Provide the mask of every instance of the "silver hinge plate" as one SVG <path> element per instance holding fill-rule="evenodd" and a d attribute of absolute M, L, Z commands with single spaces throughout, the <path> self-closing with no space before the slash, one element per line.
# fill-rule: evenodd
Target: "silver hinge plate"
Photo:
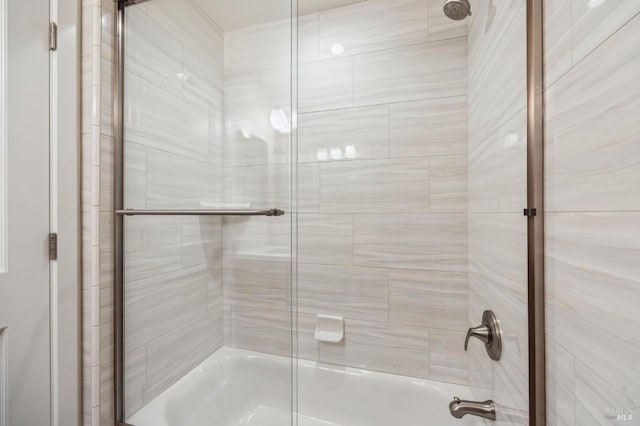
<path fill-rule="evenodd" d="M 50 233 L 49 236 L 49 259 L 53 261 L 56 261 L 58 257 L 58 237 L 57 233 Z"/>
<path fill-rule="evenodd" d="M 55 22 L 50 22 L 49 29 L 49 50 L 52 51 L 56 51 L 57 49 L 57 34 L 58 30 L 57 25 Z"/>

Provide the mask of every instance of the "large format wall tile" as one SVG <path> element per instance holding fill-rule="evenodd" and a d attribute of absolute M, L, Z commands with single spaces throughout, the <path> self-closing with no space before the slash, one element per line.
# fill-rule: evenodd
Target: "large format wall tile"
<path fill-rule="evenodd" d="M 352 215 L 334 214 L 303 214 L 298 217 L 298 260 L 303 263 L 343 265 L 351 265 L 353 261 L 353 219 Z"/>
<path fill-rule="evenodd" d="M 180 41 L 140 9 L 132 7 L 127 14 L 127 25 L 126 32 L 127 36 L 126 63 L 127 70 L 146 80 L 163 91 L 176 96 L 180 96 L 182 85 L 178 75 L 182 72 L 182 47 Z"/>
<path fill-rule="evenodd" d="M 562 347 L 560 343 L 553 338 L 553 333 L 548 333 L 546 344 L 546 360 L 545 362 L 547 374 L 547 423 L 551 426 L 575 426 L 575 379 L 574 368 L 575 360 L 572 354 Z"/>
<path fill-rule="evenodd" d="M 159 338 L 148 345 L 147 354 L 147 386 L 149 395 L 158 395 L 195 367 L 222 345 L 222 311 L 221 306 L 217 312 L 209 312 L 204 315 L 197 317 L 191 322 L 164 334 Z"/>
<path fill-rule="evenodd" d="M 335 58 L 302 65 L 299 67 L 298 82 L 298 105 L 300 113 L 340 108 L 347 108 L 353 106 L 354 76 L 354 66 L 352 57 Z"/>
<path fill-rule="evenodd" d="M 290 287 L 290 263 L 234 259 L 224 259 L 224 297 L 225 303 L 233 305 L 241 305 L 245 307 L 256 307 L 270 309 L 286 309 L 287 303 L 287 292 Z"/>
<path fill-rule="evenodd" d="M 467 155 L 461 155 L 459 156 L 452 156 L 432 157 L 429 164 L 430 174 L 430 211 L 440 213 L 446 212 L 459 213 L 466 213 L 468 196 L 467 191 L 468 172 Z"/>
<path fill-rule="evenodd" d="M 637 83 L 637 76 L 640 72 L 640 46 L 637 42 L 637 36 L 640 31 L 640 17 L 637 16 L 546 91 L 546 175 L 547 181 L 546 208 L 550 211 L 587 211 L 640 210 L 640 168 L 637 160 L 640 155 L 640 124 L 632 112 L 640 109 L 640 87 Z"/>
<path fill-rule="evenodd" d="M 526 136 L 527 126 L 526 111 L 522 110 L 493 134 L 479 145 L 470 150 L 469 157 L 469 195 L 468 199 L 469 211 L 474 213 L 487 212 L 521 212 L 526 206 Z"/>
<path fill-rule="evenodd" d="M 429 377 L 431 380 L 468 385 L 468 375 L 469 373 L 467 352 L 463 349 L 463 344 L 465 336 L 465 332 L 448 330 L 440 330 L 432 328 L 429 331 Z"/>
<path fill-rule="evenodd" d="M 640 251 L 640 213 L 610 213 L 551 213 L 547 215 L 547 298 L 549 315 L 548 332 L 574 355 L 605 379 L 616 386 L 620 392 L 635 401 L 640 401 L 640 344 L 637 339 L 640 326 L 637 310 L 640 300 L 637 256 Z"/>
<path fill-rule="evenodd" d="M 147 208 L 166 208 L 170 209 L 189 208 L 200 208 L 202 202 L 220 201 L 222 197 L 221 189 L 216 190 L 215 184 L 220 185 L 222 176 L 215 176 L 219 170 L 215 170 L 209 163 L 190 159 L 155 150 L 148 150 L 147 179 Z"/>
<path fill-rule="evenodd" d="M 299 311 L 303 313 L 336 315 L 348 318 L 383 321 L 387 320 L 389 304 L 389 273 L 386 269 L 348 266 L 301 264 L 298 267 L 297 306 Z"/>
<path fill-rule="evenodd" d="M 467 268 L 467 215 L 457 214 L 442 215 L 438 214 L 426 215 L 404 214 L 370 215 L 355 215 L 354 220 L 354 263 L 358 265 L 442 271 L 464 272 Z"/>
<path fill-rule="evenodd" d="M 544 29 L 544 45 L 543 49 L 544 61 L 544 80 L 545 88 L 549 86 L 571 67 L 572 63 L 571 40 L 571 5 L 572 1 L 562 0 L 544 0 L 544 17 L 543 21 Z"/>
<path fill-rule="evenodd" d="M 125 136 L 127 141 L 133 142 L 144 146 L 195 159 L 201 159 L 207 156 L 210 138 L 214 137 L 211 131 L 210 122 L 211 118 L 208 114 L 186 103 L 178 97 L 169 94 L 148 83 L 144 79 L 128 73 L 126 78 L 125 125 Z"/>
<path fill-rule="evenodd" d="M 504 13 L 495 12 L 496 17 L 487 17 L 494 26 L 499 25 L 503 32 L 491 40 L 494 44 L 484 48 L 471 43 L 469 50 L 469 122 L 470 148 L 474 149 L 478 144 L 486 139 L 526 106 L 527 99 L 526 90 L 526 12 L 523 0 L 501 2 L 499 8 Z M 502 27 L 506 21 L 499 21 L 512 14 L 509 9 L 518 4 L 515 14 L 506 28 Z M 478 54 L 478 50 L 483 51 L 483 56 L 475 59 L 479 62 L 473 62 L 473 55 Z M 491 30 L 484 37 L 490 38 Z M 495 2 L 483 2 L 490 5 Z"/>
<path fill-rule="evenodd" d="M 434 155 L 467 154 L 467 96 L 455 96 L 421 101 L 392 104 L 390 108 L 390 156 L 395 157 L 409 157 Z"/>
<path fill-rule="evenodd" d="M 292 165 L 266 165 L 264 166 L 236 167 L 226 170 L 227 178 L 225 200 L 236 203 L 249 203 L 255 208 L 279 208 L 286 211 L 290 210 L 291 204 L 291 181 L 293 170 Z M 319 212 L 319 184 L 320 176 L 318 164 L 302 164 L 297 167 L 298 190 L 297 205 L 300 212 Z"/>
<path fill-rule="evenodd" d="M 370 53 L 356 56 L 354 66 L 354 103 L 359 106 L 364 105 L 398 102 L 454 96 L 467 94 L 467 69 L 466 65 L 467 47 L 466 37 L 422 44 L 387 51 Z"/>
<path fill-rule="evenodd" d="M 325 58 L 333 56 L 332 47 L 337 43 L 343 45 L 345 55 L 351 55 L 401 47 L 426 42 L 427 38 L 427 0 L 369 0 L 348 6 L 328 10 L 320 13 L 320 57 Z"/>
<path fill-rule="evenodd" d="M 416 377 L 427 378 L 429 371 L 429 329 L 405 325 L 392 325 L 387 323 L 355 320 L 346 320 L 345 325 L 345 340 L 337 344 L 330 344 L 324 343 L 320 345 L 320 362 L 343 365 Z"/>
<path fill-rule="evenodd" d="M 640 12 L 640 3 L 634 0 L 619 0 L 613 1 L 591 0 L 571 0 L 572 34 L 572 50 L 573 64 L 576 64 L 633 18 Z"/>
<path fill-rule="evenodd" d="M 141 346 L 164 334 L 178 326 L 186 323 L 205 313 L 207 309 L 207 296 L 209 275 L 205 266 L 196 266 L 158 275 L 139 281 L 127 281 L 125 288 L 125 313 L 127 317 L 125 335 L 125 345 L 131 349 Z"/>
<path fill-rule="evenodd" d="M 425 159 L 395 159 L 391 160 L 368 160 L 344 162 L 333 162 L 321 164 L 320 173 L 320 196 L 321 212 L 394 212 L 398 211 L 419 212 L 427 212 L 429 207 L 429 162 Z"/>
<path fill-rule="evenodd" d="M 389 274 L 389 322 L 432 327 L 451 330 L 466 330 L 467 326 L 468 296 L 467 289 L 467 275 L 463 272 L 453 272 L 402 270 L 390 269 Z"/>
<path fill-rule="evenodd" d="M 465 36 L 467 35 L 468 20 L 455 21 L 449 18 L 444 14 L 443 7 L 444 3 L 440 0 L 428 0 L 428 25 L 429 41 L 436 41 Z"/>
<path fill-rule="evenodd" d="M 383 105 L 363 108 L 343 109 L 315 113 L 303 114 L 299 117 L 298 150 L 298 162 L 314 162 L 332 160 L 332 149 L 339 148 L 340 158 L 333 158 L 345 160 L 387 158 L 389 154 L 389 106 Z"/>
<path fill-rule="evenodd" d="M 612 386 L 595 373 L 589 366 L 577 360 L 575 366 L 575 417 L 576 425 L 585 425 L 598 424 L 603 425 L 636 424 L 639 413 L 638 405 L 621 394 L 619 390 Z"/>
<path fill-rule="evenodd" d="M 291 218 L 286 215 L 278 217 L 265 217 L 261 216 L 251 217 L 233 217 L 225 218 L 223 227 L 224 257 L 264 260 L 285 261 L 291 261 L 291 249 L 292 227 Z"/>
<path fill-rule="evenodd" d="M 247 28 L 230 33 L 231 64 L 230 68 L 232 73 L 236 74 L 279 67 L 288 66 L 291 60 L 291 20 L 281 20 Z"/>

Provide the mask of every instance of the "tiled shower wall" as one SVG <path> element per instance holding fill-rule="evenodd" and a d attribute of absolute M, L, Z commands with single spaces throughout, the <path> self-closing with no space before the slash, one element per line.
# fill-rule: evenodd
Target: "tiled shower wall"
<path fill-rule="evenodd" d="M 114 2 L 110 0 L 82 0 L 82 9 L 82 183 L 82 349 L 83 425 L 113 425 L 113 272 L 113 118 L 112 87 L 114 59 Z"/>
<path fill-rule="evenodd" d="M 506 1 L 481 1 L 473 3 L 473 14 L 469 21 L 469 291 L 469 327 L 481 324 L 483 311 L 489 309 L 494 311 L 501 323 L 503 334 L 503 352 L 500 361 L 493 361 L 487 355 L 481 342 L 472 338 L 469 348 L 470 382 L 475 398 L 479 400 L 492 399 L 501 406 L 498 419 L 506 424 L 528 425 L 528 349 L 527 300 L 527 222 L 522 212 L 526 205 L 526 100 L 526 0 L 510 0 Z"/>
<path fill-rule="evenodd" d="M 126 207 L 199 207 L 201 203 L 215 202 L 221 199 L 221 178 L 209 173 L 221 169 L 219 164 L 222 136 L 222 34 L 188 1 L 156 1 L 142 6 L 147 15 L 138 14 L 138 27 L 129 29 L 133 36 L 131 49 L 137 54 L 127 59 L 128 93 L 132 94 L 128 108 L 127 125 L 132 131 L 128 133 Z M 127 411 L 132 412 L 222 344 L 221 265 L 221 224 L 219 220 L 188 221 L 128 219 L 127 264 L 130 332 L 136 337 L 127 341 L 128 379 Z M 82 43 L 83 75 L 82 169 L 83 253 L 82 259 L 83 279 L 83 424 L 112 426 L 113 422 L 113 176 L 114 165 L 113 92 L 115 45 L 115 3 L 111 0 L 84 0 L 83 5 L 83 36 Z"/>
<path fill-rule="evenodd" d="M 637 79 L 640 72 L 640 2 L 632 0 L 593 2 L 586 0 L 545 0 L 546 59 L 546 203 L 547 243 L 546 252 L 548 425 L 638 424 L 640 416 L 640 299 L 640 86 Z M 616 414 L 631 414 L 634 419 L 616 420 Z"/>
<path fill-rule="evenodd" d="M 298 294 L 300 357 L 325 362 L 460 383 L 468 383 L 467 357 L 461 348 L 467 324 L 467 53 L 466 24 L 445 19 L 439 0 L 371 0 L 302 17 L 299 22 L 298 181 L 299 208 L 298 233 Z M 281 21 L 225 34 L 225 96 L 227 135 L 225 146 L 225 201 L 272 207 L 288 206 L 289 190 L 289 135 L 278 133 L 270 115 L 290 116 L 289 21 Z M 224 297 L 228 343 L 232 346 L 288 355 L 290 339 L 289 256 L 290 218 L 275 219 L 256 218 L 227 221 L 224 226 Z M 345 316 L 345 341 L 339 344 L 317 343 L 313 338 L 315 313 Z"/>
<path fill-rule="evenodd" d="M 224 47 L 223 34 L 191 0 L 156 0 L 127 8 L 125 47 L 125 208 L 144 209 L 200 209 L 222 201 L 223 100 L 223 79 Z M 125 219 L 125 412 L 131 414 L 154 398 L 216 350 L 222 346 L 222 223 L 219 217 L 138 217 Z"/>

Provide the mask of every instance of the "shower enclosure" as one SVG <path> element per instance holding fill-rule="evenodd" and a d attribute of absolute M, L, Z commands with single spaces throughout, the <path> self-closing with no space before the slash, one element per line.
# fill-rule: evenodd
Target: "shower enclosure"
<path fill-rule="evenodd" d="M 542 287 L 541 6 L 537 1 L 351 0 L 119 0 L 118 5 L 118 79 L 116 86 L 115 276 L 115 411 L 118 424 L 138 426 L 261 425 L 481 425 L 474 403 L 505 424 L 544 424 L 544 335 Z M 495 328 L 483 319 L 496 315 Z"/>

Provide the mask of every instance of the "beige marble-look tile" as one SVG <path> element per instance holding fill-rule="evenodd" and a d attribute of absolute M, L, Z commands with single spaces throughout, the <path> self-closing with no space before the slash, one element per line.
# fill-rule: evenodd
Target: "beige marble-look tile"
<path fill-rule="evenodd" d="M 338 344 L 320 343 L 320 362 L 334 364 L 404 375 L 414 377 L 427 378 L 429 373 L 429 330 L 425 328 L 406 325 L 391 324 L 380 322 L 353 320 L 346 320 L 345 325 L 345 339 Z"/>
<path fill-rule="evenodd" d="M 130 209 L 144 209 L 146 205 L 147 164 L 147 156 L 145 147 L 125 140 L 124 155 L 124 207 Z"/>
<path fill-rule="evenodd" d="M 640 270 L 637 260 L 640 249 L 640 213 L 547 213 L 547 228 L 546 265 L 548 332 L 579 360 L 585 363 L 605 380 L 615 386 L 619 392 L 635 402 L 640 401 L 640 343 L 637 338 L 640 321 L 637 314 L 637 307 L 640 303 L 638 289 Z"/>
<path fill-rule="evenodd" d="M 430 175 L 429 183 L 430 185 L 430 211 L 436 213 L 448 212 L 459 213 L 467 213 L 467 208 L 468 190 L 467 186 L 468 178 L 468 164 L 466 155 L 461 155 L 457 156 L 453 156 L 431 157 L 429 165 Z"/>
<path fill-rule="evenodd" d="M 389 322 L 398 323 L 434 328 L 453 330 L 467 330 L 467 321 L 468 301 L 467 274 L 463 272 L 446 272 L 390 269 L 389 274 Z"/>
<path fill-rule="evenodd" d="M 337 265 L 351 265 L 353 261 L 353 219 L 351 215 L 337 214 L 300 214 L 298 218 L 298 262 L 307 263 Z"/>
<path fill-rule="evenodd" d="M 234 259 L 224 259 L 224 303 L 245 308 L 252 307 L 280 310 L 287 310 L 287 292 L 290 287 L 290 263 L 280 262 Z"/>
<path fill-rule="evenodd" d="M 637 160 L 640 155 L 640 126 L 637 120 L 632 119 L 634 112 L 640 108 L 640 87 L 637 83 L 637 76 L 640 71 L 640 46 L 636 42 L 640 29 L 640 15 L 632 20 L 546 91 L 546 140 L 545 144 L 546 204 L 547 211 L 587 211 L 640 210 L 640 168 Z"/>
<path fill-rule="evenodd" d="M 179 75 L 182 71 L 182 47 L 179 41 L 142 10 L 137 8 L 133 8 L 127 12 L 126 27 L 125 63 L 127 71 L 147 81 L 163 91 L 179 97 L 182 89 L 182 85 Z"/>
<path fill-rule="evenodd" d="M 464 385 L 468 385 L 469 365 L 467 353 L 464 349 L 463 344 L 465 337 L 465 332 L 430 328 L 429 333 L 429 378 L 432 380 Z"/>
<path fill-rule="evenodd" d="M 172 247 L 181 245 L 181 218 L 172 216 L 134 216 L 132 217 L 127 217 L 124 222 L 124 247 L 126 259 L 130 255 L 134 258 L 136 253 L 164 247 Z"/>
<path fill-rule="evenodd" d="M 332 159 L 332 150 L 340 149 L 334 153 L 336 158 L 344 160 L 387 158 L 389 153 L 389 106 L 385 105 L 360 108 L 344 109 L 305 114 L 301 114 L 298 119 L 298 162 L 307 162 L 327 161 Z"/>
<path fill-rule="evenodd" d="M 572 36 L 572 48 L 573 64 L 577 64 L 630 20 L 640 13 L 640 4 L 634 0 L 618 0 L 614 1 L 590 0 L 571 0 Z"/>
<path fill-rule="evenodd" d="M 520 211 L 516 213 L 492 213 L 470 214 L 468 220 L 469 280 L 469 287 L 478 292 L 488 289 L 491 291 L 491 298 L 488 293 L 483 299 L 496 308 L 496 311 L 503 311 L 503 320 L 505 333 L 509 333 L 510 328 L 515 329 L 514 335 L 527 330 L 525 323 L 521 331 L 516 321 L 505 317 L 509 315 L 526 317 L 527 307 L 527 221 Z M 481 321 L 479 317 L 470 319 L 474 322 Z M 475 303 L 470 296 L 470 302 Z"/>
<path fill-rule="evenodd" d="M 165 333 L 147 346 L 147 396 L 150 401 L 187 373 L 222 346 L 222 308 L 217 312 L 209 312 L 196 318 L 192 321 Z"/>
<path fill-rule="evenodd" d="M 347 318 L 380 321 L 386 321 L 388 316 L 389 298 L 389 274 L 386 269 L 331 265 L 298 264 L 297 305 L 299 312 L 312 314 L 335 315 Z"/>
<path fill-rule="evenodd" d="M 409 101 L 463 95 L 467 93 L 467 43 L 465 37 L 449 40 L 427 43 L 386 51 L 370 53 L 356 56 L 354 64 L 354 102 L 356 106 Z"/>
<path fill-rule="evenodd" d="M 428 23 L 429 41 L 436 41 L 459 37 L 463 37 L 467 35 L 468 20 L 455 21 L 447 17 L 444 13 L 443 8 L 444 2 L 440 0 L 428 0 Z"/>
<path fill-rule="evenodd" d="M 354 78 L 354 59 L 350 57 L 341 57 L 334 59 L 329 59 L 307 64 L 303 64 L 299 67 L 298 80 L 298 107 L 300 113 L 326 110 L 340 108 L 348 108 L 353 106 Z"/>
<path fill-rule="evenodd" d="M 267 69 L 289 66 L 291 58 L 291 19 L 286 19 L 250 27 L 235 31 L 230 34 L 231 46 L 231 73 L 236 74 Z"/>
<path fill-rule="evenodd" d="M 442 271 L 463 272 L 467 270 L 467 216 L 460 214 L 431 214 L 427 215 L 409 214 L 367 214 L 369 215 L 354 215 L 354 265 Z"/>
<path fill-rule="evenodd" d="M 345 162 L 329 162 L 320 164 L 320 208 L 322 212 L 339 212 L 374 213 L 404 211 L 419 212 L 427 212 L 429 207 L 429 161 L 425 158 L 409 159 L 360 160 Z"/>
<path fill-rule="evenodd" d="M 526 206 L 526 172 L 527 168 L 526 159 L 526 111 L 522 110 L 497 131 L 479 145 L 473 148 L 469 153 L 468 200 L 469 211 L 474 213 L 485 212 L 521 212 Z"/>
<path fill-rule="evenodd" d="M 161 151 L 149 149 L 147 153 L 147 208 L 165 208 L 169 209 L 190 208 L 201 208 L 201 202 L 209 202 L 222 201 L 222 192 L 215 182 L 221 182 L 222 176 L 209 163 L 190 159 Z"/>
<path fill-rule="evenodd" d="M 292 227 L 291 218 L 286 215 L 284 216 L 267 218 L 263 217 L 235 217 L 225 218 L 223 225 L 223 239 L 224 243 L 223 254 L 225 258 L 235 258 L 289 262 L 291 258 Z"/>
<path fill-rule="evenodd" d="M 291 356 L 291 344 L 293 325 L 291 312 L 287 310 L 270 310 L 232 306 L 232 346 L 235 348 L 258 351 L 283 356 Z"/>
<path fill-rule="evenodd" d="M 181 217 L 181 234 L 182 266 L 185 267 L 194 266 L 200 264 L 206 264 L 211 272 L 215 275 L 221 274 L 222 266 L 223 235 L 222 224 L 222 218 L 209 216 L 202 216 L 198 217 Z"/>
<path fill-rule="evenodd" d="M 621 394 L 619 389 L 607 382 L 583 362 L 576 360 L 575 367 L 575 417 L 576 425 L 607 425 L 636 424 L 640 412 L 638 405 Z"/>
<path fill-rule="evenodd" d="M 563 0 L 544 0 L 544 17 L 543 21 L 544 29 L 544 44 L 543 49 L 544 61 L 544 81 L 545 87 L 548 87 L 554 82 L 571 67 L 572 63 L 571 52 L 571 32 L 572 28 L 571 17 L 571 1 Z"/>
<path fill-rule="evenodd" d="M 115 139 L 109 135 L 100 134 L 100 155 L 99 180 L 99 191 L 93 190 L 93 196 L 99 198 L 99 210 L 103 212 L 109 212 L 114 210 L 114 177 L 115 173 L 114 160 Z"/>
<path fill-rule="evenodd" d="M 134 282 L 129 281 L 125 282 L 125 315 L 127 319 L 125 326 L 125 345 L 129 348 L 135 348 L 153 340 L 173 329 L 205 314 L 207 310 L 207 296 L 209 275 L 205 266 L 197 266 L 183 269 Z"/>
<path fill-rule="evenodd" d="M 290 66 L 271 70 L 228 76 L 225 80 L 225 129 L 226 135 L 224 155 L 226 166 L 277 164 L 285 164 L 290 162 L 289 152 L 291 141 L 290 130 L 288 134 L 287 119 L 291 127 L 291 73 Z M 280 130 L 276 129 L 271 121 L 272 114 L 280 118 L 278 126 L 283 126 Z"/>
<path fill-rule="evenodd" d="M 144 146 L 191 158 L 196 160 L 206 158 L 210 139 L 214 136 L 211 126 L 211 118 L 209 114 L 183 101 L 179 97 L 162 90 L 131 73 L 127 73 L 125 80 L 125 90 L 127 94 L 125 101 L 125 139 Z"/>
<path fill-rule="evenodd" d="M 292 201 L 292 194 L 291 189 L 294 170 L 291 165 L 265 165 L 263 166 L 251 166 L 226 169 L 225 172 L 228 177 L 226 184 L 225 199 L 230 202 L 245 203 L 251 203 L 253 208 L 279 208 L 287 211 L 291 211 Z M 319 208 L 319 182 L 320 176 L 318 164 L 301 164 L 296 167 L 297 176 L 297 206 L 300 212 L 317 212 Z"/>
<path fill-rule="evenodd" d="M 500 13 L 496 11 L 495 18 L 487 17 L 496 29 L 500 28 L 502 32 L 494 35 L 491 29 L 481 28 L 482 34 L 476 34 L 484 43 L 496 43 L 487 47 L 470 43 L 469 58 L 469 124 L 470 148 L 472 149 L 500 128 L 518 112 L 525 108 L 527 100 L 526 83 L 526 12 L 523 1 L 488 2 L 483 2 L 504 11 Z M 507 19 L 512 13 L 516 14 L 505 28 L 506 22 L 498 22 L 499 19 Z M 473 59 L 478 53 L 473 50 L 481 50 L 484 56 Z M 476 8 L 485 8 L 484 3 Z M 470 39 L 475 35 L 470 33 Z M 514 7 L 514 11 L 509 10 Z"/>
<path fill-rule="evenodd" d="M 453 96 L 448 97 L 411 102 L 392 104 L 390 108 L 390 157 L 405 157 L 437 155 L 465 154 L 467 150 L 467 96 Z"/>
<path fill-rule="evenodd" d="M 320 58 L 328 58 L 336 55 L 332 51 L 332 47 L 337 43 L 343 46 L 345 55 L 353 55 L 423 43 L 427 41 L 427 2 L 423 0 L 371 0 L 342 7 L 327 10 L 320 12 Z"/>
<path fill-rule="evenodd" d="M 551 333 L 547 332 L 546 349 L 546 357 L 545 366 L 547 373 L 547 423 L 551 426 L 575 426 L 575 399 L 574 358 L 572 354 L 565 349 L 552 337 L 555 333 L 551 330 Z"/>
<path fill-rule="evenodd" d="M 147 401 L 146 394 L 146 389 L 147 383 L 146 379 L 147 373 L 146 354 L 146 345 L 126 353 L 124 357 L 124 384 L 123 388 L 125 394 L 124 399 L 125 417 L 128 418 L 144 406 Z"/>

